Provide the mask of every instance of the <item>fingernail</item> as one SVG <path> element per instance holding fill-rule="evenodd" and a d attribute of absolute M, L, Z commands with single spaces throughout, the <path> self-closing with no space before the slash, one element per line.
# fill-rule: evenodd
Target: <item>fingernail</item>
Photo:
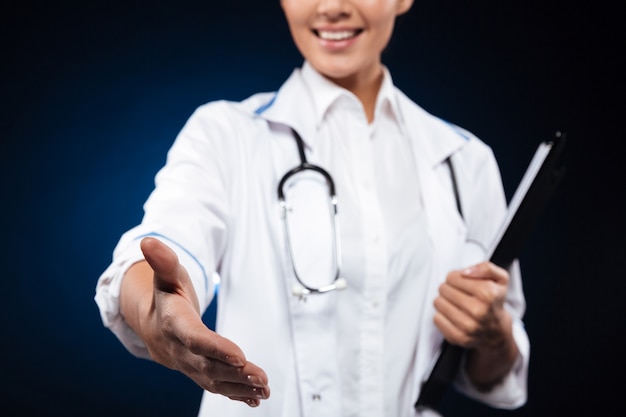
<path fill-rule="evenodd" d="M 259 400 L 251 399 L 245 399 L 246 403 L 251 407 L 258 407 L 260 403 Z"/>
<path fill-rule="evenodd" d="M 263 388 L 266 386 L 265 385 L 259 376 L 249 375 L 247 378 L 250 384 L 258 388 Z"/>
<path fill-rule="evenodd" d="M 254 397 L 258 399 L 266 399 L 267 397 L 267 395 L 264 389 L 262 388 L 253 388 L 252 391 L 254 393 Z"/>
<path fill-rule="evenodd" d="M 463 270 L 463 275 L 469 276 L 473 276 L 477 274 L 478 272 L 478 267 L 476 266 L 472 266 Z"/>
<path fill-rule="evenodd" d="M 227 355 L 226 357 L 225 355 L 225 360 L 231 365 L 237 367 L 242 367 L 246 364 L 239 358 L 237 357 L 234 358 Z"/>

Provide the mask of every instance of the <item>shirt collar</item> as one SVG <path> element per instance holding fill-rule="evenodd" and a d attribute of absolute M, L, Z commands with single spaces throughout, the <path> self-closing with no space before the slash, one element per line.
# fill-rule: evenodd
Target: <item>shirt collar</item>
<path fill-rule="evenodd" d="M 335 84 L 323 76 L 318 72 L 306 61 L 302 68 L 301 73 L 302 79 L 312 99 L 315 112 L 315 126 L 319 129 L 328 110 L 340 97 L 350 97 L 356 99 L 352 93 L 345 89 Z"/>
<path fill-rule="evenodd" d="M 385 115 L 393 119 L 400 127 L 403 132 L 404 130 L 403 126 L 404 122 L 399 103 L 399 99 L 396 87 L 394 86 L 392 78 L 387 68 L 383 66 L 384 75 L 380 90 L 377 97 L 377 101 L 375 107 L 375 115 L 374 119 L 375 121 L 382 116 Z"/>
<path fill-rule="evenodd" d="M 301 69 L 301 76 L 312 98 L 315 112 L 315 123 L 318 129 L 323 120 L 326 113 L 335 102 L 341 97 L 349 97 L 358 102 L 356 96 L 349 91 L 337 85 L 326 78 L 318 72 L 306 61 Z M 387 115 L 393 118 L 397 123 L 402 124 L 402 120 L 394 85 L 390 74 L 387 68 L 383 66 L 383 79 L 375 107 L 375 120 L 383 115 Z"/>

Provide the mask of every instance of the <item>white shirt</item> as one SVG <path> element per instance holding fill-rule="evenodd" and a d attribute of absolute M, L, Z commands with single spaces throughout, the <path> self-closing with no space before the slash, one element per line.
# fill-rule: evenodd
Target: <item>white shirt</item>
<path fill-rule="evenodd" d="M 258 416 L 350 416 L 393 417 L 417 415 L 412 405 L 442 339 L 432 320 L 434 313 L 433 300 L 448 271 L 482 259 L 467 259 L 468 239 L 487 247 L 506 209 L 497 165 L 489 148 L 472 135 L 426 113 L 395 88 L 387 71 L 377 100 L 374 122 L 370 125 L 356 96 L 324 79 L 306 63 L 301 70 L 296 70 L 277 93 L 258 94 L 240 103 L 216 102 L 200 107 L 188 121 L 169 152 L 166 165 L 157 176 L 155 189 L 146 203 L 143 223 L 123 235 L 115 250 L 113 262 L 98 280 L 96 299 L 104 322 L 134 355 L 149 357 L 144 345 L 119 315 L 119 289 L 122 276 L 131 264 L 142 259 L 139 243 L 141 236 L 156 235 L 175 250 L 191 276 L 202 307 L 210 305 L 214 292 L 213 273 L 220 275 L 216 330 L 240 346 L 248 359 L 267 371 L 272 395 L 256 409 L 206 392 L 199 415 Z M 295 282 L 278 208 L 277 185 L 283 175 L 300 162 L 291 129 L 295 129 L 305 141 L 307 160 L 326 169 L 336 182 L 344 279 L 349 283 L 345 290 L 302 298 L 291 294 Z M 514 335 L 522 356 L 504 382 L 486 395 L 476 392 L 461 372 L 457 386 L 466 393 L 493 406 L 511 408 L 525 403 L 529 346 L 521 321 L 525 305 L 517 265 L 513 266 L 507 306 L 515 318 Z M 321 256 L 329 242 L 328 230 L 313 221 L 293 228 L 298 265 L 308 265 L 304 275 L 310 280 L 330 280 L 328 257 Z M 445 159 L 452 154 L 465 220 L 459 216 Z M 302 182 L 309 190 L 291 193 L 288 202 L 308 208 L 319 190 Z"/>

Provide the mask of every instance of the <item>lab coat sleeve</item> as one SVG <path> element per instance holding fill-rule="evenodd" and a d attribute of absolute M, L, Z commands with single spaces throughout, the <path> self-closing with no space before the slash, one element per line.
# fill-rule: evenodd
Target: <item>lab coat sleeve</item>
<path fill-rule="evenodd" d="M 130 266 L 144 258 L 139 246 L 141 239 L 151 235 L 163 241 L 177 254 L 180 262 L 187 270 L 193 283 L 203 313 L 212 300 L 214 293 L 214 278 L 226 245 L 226 234 L 229 210 L 228 181 L 226 170 L 228 155 L 224 154 L 224 136 L 228 130 L 228 115 L 223 103 L 214 103 L 199 108 L 191 117 L 181 131 L 168 153 L 166 164 L 156 176 L 154 189 L 144 206 L 144 216 L 141 224 L 125 233 L 114 250 L 112 263 L 102 274 L 97 283 L 95 299 L 104 325 L 114 333 L 128 350 L 136 356 L 148 358 L 149 354 L 141 340 L 126 323 L 120 313 L 119 297 L 122 278 Z"/>
<path fill-rule="evenodd" d="M 146 231 L 146 227 L 138 226 L 125 233 L 114 250 L 113 261 L 105 271 L 99 277 L 96 289 L 95 301 L 99 309 L 103 324 L 113 332 L 124 346 L 135 356 L 148 359 L 150 356 L 144 344 L 137 334 L 128 326 L 120 312 L 119 298 L 122 279 L 127 270 L 135 263 L 144 259 L 139 245 L 142 237 L 151 236 L 158 238 L 174 250 L 181 264 L 187 269 L 198 294 L 203 294 L 202 287 L 206 287 L 207 291 L 213 288 L 213 281 L 208 282 L 203 266 L 186 250 L 164 236 Z"/>
<path fill-rule="evenodd" d="M 491 149 L 474 137 L 470 137 L 467 147 L 458 156 L 457 165 L 461 167 L 463 191 L 462 195 L 469 235 L 490 246 L 492 238 L 496 233 L 506 212 L 506 201 L 498 165 Z M 527 377 L 530 349 L 529 340 L 522 321 L 526 306 L 523 291 L 519 264 L 516 260 L 509 269 L 510 279 L 506 302 L 506 307 L 513 319 L 513 336 L 520 353 L 510 372 L 499 384 L 488 392 L 481 392 L 472 385 L 462 365 L 455 383 L 458 389 L 466 395 L 497 408 L 513 409 L 525 404 L 527 397 Z"/>

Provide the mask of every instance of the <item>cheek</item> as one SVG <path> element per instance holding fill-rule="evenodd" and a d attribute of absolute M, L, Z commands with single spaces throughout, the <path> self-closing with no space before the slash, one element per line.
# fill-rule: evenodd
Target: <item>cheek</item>
<path fill-rule="evenodd" d="M 389 19 L 385 20 L 380 23 L 379 38 L 381 42 L 382 43 L 387 44 L 389 41 L 392 35 L 394 27 L 395 22 L 393 19 L 389 20 L 387 20 Z"/>
<path fill-rule="evenodd" d="M 312 41 L 311 38 L 302 33 L 302 31 L 295 28 L 291 30 L 292 40 L 302 56 L 306 58 L 310 55 L 311 51 L 311 47 L 310 45 Z"/>
<path fill-rule="evenodd" d="M 298 49 L 302 52 L 306 46 L 306 42 L 310 42 L 308 38 L 309 30 L 305 19 L 303 19 L 293 13 L 289 13 L 288 18 L 288 25 L 290 30 L 291 36 Z"/>

